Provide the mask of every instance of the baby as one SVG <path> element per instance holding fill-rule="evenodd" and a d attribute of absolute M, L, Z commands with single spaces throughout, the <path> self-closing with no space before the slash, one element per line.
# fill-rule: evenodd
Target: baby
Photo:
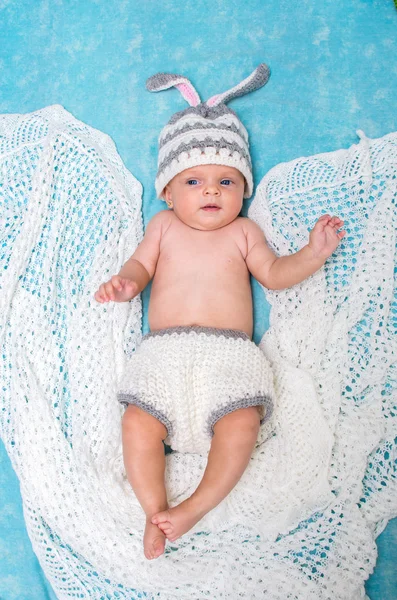
<path fill-rule="evenodd" d="M 246 132 L 236 115 L 220 101 L 214 108 L 198 103 L 174 116 L 160 137 L 159 169 L 156 181 L 157 194 L 166 201 L 168 208 L 157 213 L 148 224 L 143 241 L 117 274 L 101 285 L 95 295 L 97 302 L 125 302 L 138 295 L 153 278 L 149 310 L 150 330 L 131 359 L 118 398 L 126 407 L 122 423 L 124 461 L 128 479 L 146 515 L 146 524 L 143 543 L 146 559 L 158 558 L 164 551 L 166 537 L 172 542 L 184 534 L 226 497 L 238 482 L 247 466 L 258 437 L 259 428 L 271 415 L 274 397 L 271 368 L 262 351 L 252 342 L 253 318 L 249 273 L 268 289 L 281 289 L 297 284 L 318 270 L 337 247 L 345 232 L 337 232 L 344 223 L 336 216 L 321 215 L 310 234 L 308 244 L 295 254 L 277 258 L 267 245 L 262 231 L 252 220 L 240 216 L 243 200 L 252 194 L 252 178 Z M 207 467 L 197 488 L 187 499 L 169 508 L 164 480 L 165 464 L 164 439 L 175 451 L 208 454 Z M 192 85 L 179 76 L 160 74 L 168 85 Z M 250 91 L 260 85 L 251 81 Z"/>

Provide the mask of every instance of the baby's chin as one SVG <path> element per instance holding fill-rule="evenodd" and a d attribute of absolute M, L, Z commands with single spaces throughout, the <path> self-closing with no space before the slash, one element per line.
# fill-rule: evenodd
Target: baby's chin
<path fill-rule="evenodd" d="M 189 227 L 193 229 L 204 231 L 210 231 L 220 229 L 228 225 L 237 219 L 239 215 L 231 216 L 228 218 L 223 215 L 219 215 L 216 213 L 208 213 L 206 214 L 204 210 L 202 215 L 200 214 L 195 218 L 189 218 L 184 215 L 177 214 L 174 209 L 174 213 L 180 221 Z"/>
<path fill-rule="evenodd" d="M 214 231 L 225 227 L 234 221 L 236 217 L 232 219 L 216 222 L 215 221 L 206 223 L 190 222 L 183 221 L 185 224 L 194 229 L 202 231 Z"/>

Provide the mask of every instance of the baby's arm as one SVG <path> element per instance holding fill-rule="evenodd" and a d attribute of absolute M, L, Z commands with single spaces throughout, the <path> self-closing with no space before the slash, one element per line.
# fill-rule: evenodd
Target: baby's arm
<path fill-rule="evenodd" d="M 110 280 L 102 284 L 97 291 L 94 296 L 97 301 L 101 303 L 107 302 L 111 300 L 118 302 L 128 301 L 140 293 L 147 285 L 154 275 L 160 251 L 160 242 L 162 233 L 162 229 L 164 225 L 167 211 L 160 211 L 148 223 L 144 237 L 134 253 L 125 263 L 118 274 L 113 276 Z"/>
<path fill-rule="evenodd" d="M 346 233 L 346 231 L 336 232 L 344 223 L 337 217 L 332 217 L 324 215 L 318 219 L 309 237 L 309 243 L 296 253 L 286 256 L 278 257 L 271 251 L 266 242 L 262 230 L 252 221 L 246 219 L 244 225 L 248 246 L 246 261 L 247 267 L 254 277 L 263 285 L 269 289 L 282 289 L 290 287 L 304 280 L 322 267 L 326 260 L 335 250 Z"/>

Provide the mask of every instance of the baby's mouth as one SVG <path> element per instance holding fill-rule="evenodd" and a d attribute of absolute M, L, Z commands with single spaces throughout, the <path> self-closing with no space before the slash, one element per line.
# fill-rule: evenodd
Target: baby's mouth
<path fill-rule="evenodd" d="M 218 205 L 214 204 L 208 204 L 201 208 L 204 210 L 209 211 L 215 211 L 220 209 L 220 207 Z"/>

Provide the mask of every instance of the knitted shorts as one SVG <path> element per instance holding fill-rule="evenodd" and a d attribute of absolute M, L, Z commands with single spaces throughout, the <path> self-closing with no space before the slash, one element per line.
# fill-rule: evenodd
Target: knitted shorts
<path fill-rule="evenodd" d="M 273 410 L 273 374 L 264 353 L 252 342 L 247 334 L 238 330 L 196 326 L 179 326 L 155 331 L 144 336 L 138 349 L 130 359 L 117 396 L 120 403 L 126 405 L 136 405 L 152 415 L 165 425 L 168 433 L 165 443 L 177 451 L 203 454 L 209 451 L 214 425 L 220 418 L 237 409 L 254 406 L 260 406 L 261 424 L 268 420 Z"/>

